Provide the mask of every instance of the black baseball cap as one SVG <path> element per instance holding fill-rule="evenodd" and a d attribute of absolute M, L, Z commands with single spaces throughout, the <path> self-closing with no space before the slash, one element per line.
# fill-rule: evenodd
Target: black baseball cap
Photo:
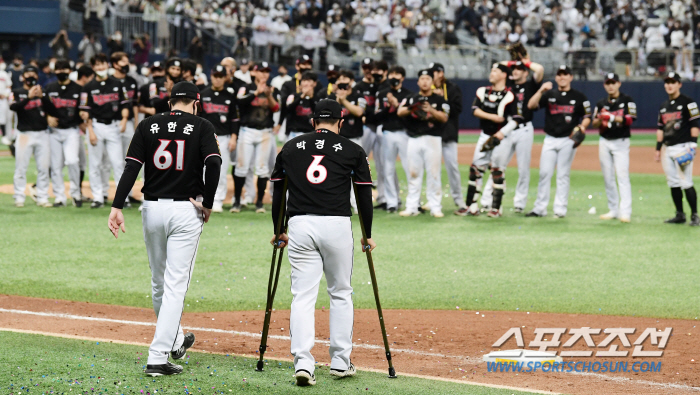
<path fill-rule="evenodd" d="M 313 119 L 342 119 L 342 107 L 337 101 L 329 99 L 322 99 L 316 103 L 314 112 Z"/>
<path fill-rule="evenodd" d="M 161 62 L 159 61 L 154 61 L 150 68 L 152 70 L 156 69 L 163 70 L 163 66 Z"/>
<path fill-rule="evenodd" d="M 417 74 L 418 78 L 425 75 L 430 76 L 432 79 L 433 77 L 432 69 L 420 69 Z"/>
<path fill-rule="evenodd" d="M 372 69 L 373 67 L 374 62 L 373 59 L 369 58 L 364 58 L 361 63 L 361 68 L 364 69 Z"/>
<path fill-rule="evenodd" d="M 444 66 L 440 63 L 430 63 L 430 64 L 429 68 L 432 69 L 433 72 L 438 71 L 440 71 L 444 72 L 445 70 Z"/>
<path fill-rule="evenodd" d="M 335 73 L 335 74 L 339 73 L 340 69 L 340 67 L 336 65 L 330 64 L 327 67 L 326 73 L 329 74 Z"/>
<path fill-rule="evenodd" d="M 254 70 L 257 71 L 265 71 L 270 72 L 271 70 L 271 68 L 268 62 L 262 61 L 264 62 L 260 62 L 254 66 Z"/>
<path fill-rule="evenodd" d="M 557 75 L 562 74 L 567 74 L 571 75 L 572 73 L 570 68 L 566 65 L 560 65 L 558 68 L 556 73 Z"/>
<path fill-rule="evenodd" d="M 180 58 L 174 57 L 169 59 L 168 59 L 166 63 L 166 68 L 173 67 L 171 66 L 180 67 L 182 66 L 182 61 Z"/>
<path fill-rule="evenodd" d="M 211 71 L 211 75 L 221 75 L 226 76 L 228 75 L 227 70 L 224 66 L 220 65 L 216 65 Z"/>
<path fill-rule="evenodd" d="M 526 64 L 521 61 L 517 61 L 513 63 L 511 67 L 513 69 L 530 70 L 530 67 Z"/>
<path fill-rule="evenodd" d="M 171 98 L 187 98 L 195 100 L 200 100 L 200 95 L 198 87 L 194 83 L 183 81 L 174 85 L 171 92 Z"/>
<path fill-rule="evenodd" d="M 496 68 L 507 74 L 510 74 L 510 69 L 507 65 L 499 63 L 495 63 L 492 65 L 492 69 L 496 69 Z"/>
<path fill-rule="evenodd" d="M 38 69 L 34 66 L 30 65 L 26 65 L 28 66 L 25 66 L 22 73 L 24 74 L 25 73 L 30 72 L 34 72 L 38 74 Z"/>
<path fill-rule="evenodd" d="M 678 83 L 682 83 L 681 78 L 680 74 L 679 74 L 675 72 L 670 72 L 665 76 L 664 81 L 665 82 L 671 80 Z"/>
<path fill-rule="evenodd" d="M 302 55 L 302 56 L 296 59 L 296 65 L 305 64 L 313 65 L 313 61 L 312 58 L 305 54 Z"/>
<path fill-rule="evenodd" d="M 604 81 L 606 83 L 609 81 L 620 82 L 620 80 L 619 76 L 615 73 L 607 73 Z"/>

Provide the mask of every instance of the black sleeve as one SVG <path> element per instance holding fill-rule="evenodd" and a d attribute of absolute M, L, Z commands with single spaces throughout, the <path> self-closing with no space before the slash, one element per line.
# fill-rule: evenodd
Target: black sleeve
<path fill-rule="evenodd" d="M 284 193 L 284 182 L 274 182 L 273 185 L 274 190 L 273 195 L 272 206 L 271 210 L 272 214 L 273 228 L 273 232 L 277 232 L 277 225 L 279 218 L 279 213 Z M 285 233 L 287 229 L 284 229 L 284 223 L 282 223 L 281 233 Z"/>
<path fill-rule="evenodd" d="M 30 99 L 26 98 L 19 101 L 15 101 L 15 94 L 13 93 L 11 97 L 10 104 L 10 109 L 15 112 L 21 112 L 24 108 Z"/>
<path fill-rule="evenodd" d="M 547 92 L 551 92 L 551 90 L 543 93 L 542 94 L 540 100 L 538 104 L 538 108 L 546 108 L 548 100 L 549 93 Z"/>
<path fill-rule="evenodd" d="M 206 169 L 204 179 L 205 183 L 204 188 L 203 200 L 202 205 L 206 208 L 211 209 L 213 206 L 213 202 L 216 191 L 217 188 L 221 170 L 222 160 L 220 156 L 216 155 L 210 155 L 205 161 Z"/>
<path fill-rule="evenodd" d="M 372 185 L 360 185 L 358 184 L 356 188 L 357 194 L 356 198 L 358 210 L 362 215 L 362 220 L 364 225 L 367 238 L 371 238 L 373 236 L 371 235 L 373 216 L 372 191 Z"/>
<path fill-rule="evenodd" d="M 116 190 L 115 197 L 113 201 L 112 208 L 123 209 L 124 203 L 136 180 L 142 166 L 140 162 L 133 160 L 128 160 Z"/>
<path fill-rule="evenodd" d="M 455 86 L 453 94 L 451 97 L 448 97 L 450 106 L 450 113 L 451 117 L 457 117 L 461 113 L 463 109 L 462 98 L 462 93 L 460 88 Z"/>

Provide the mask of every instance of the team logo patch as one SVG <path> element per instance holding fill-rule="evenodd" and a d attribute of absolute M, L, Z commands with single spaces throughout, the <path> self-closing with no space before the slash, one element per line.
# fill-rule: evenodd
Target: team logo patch
<path fill-rule="evenodd" d="M 570 116 L 565 116 L 565 122 L 570 123 L 572 121 L 572 117 Z"/>

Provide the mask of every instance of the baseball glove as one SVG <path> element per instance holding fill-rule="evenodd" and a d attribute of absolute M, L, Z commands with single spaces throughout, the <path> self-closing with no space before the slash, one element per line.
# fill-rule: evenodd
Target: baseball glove
<path fill-rule="evenodd" d="M 575 142 L 573 148 L 577 148 L 585 139 L 585 133 L 582 132 L 579 126 L 576 126 L 573 130 L 569 137 L 571 139 Z"/>
<path fill-rule="evenodd" d="M 485 152 L 493 150 L 494 148 L 500 144 L 501 140 L 494 136 L 490 136 L 489 138 L 484 144 L 481 149 L 481 152 Z"/>
<path fill-rule="evenodd" d="M 514 61 L 520 60 L 527 57 L 528 52 L 522 43 L 518 41 L 518 42 L 515 43 L 508 46 L 507 49 L 509 51 L 511 58 L 511 60 L 516 60 Z"/>

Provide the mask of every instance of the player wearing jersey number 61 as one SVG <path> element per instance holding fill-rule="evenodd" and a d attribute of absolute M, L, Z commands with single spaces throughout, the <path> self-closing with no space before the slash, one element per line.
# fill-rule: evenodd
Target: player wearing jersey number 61
<path fill-rule="evenodd" d="M 293 295 L 290 318 L 291 352 L 294 356 L 295 376 L 298 385 L 314 385 L 315 361 L 310 351 L 315 343 L 314 311 L 320 279 L 325 272 L 330 300 L 330 374 L 339 377 L 353 376 L 356 370 L 349 360 L 352 349 L 353 310 L 351 278 L 353 266 L 353 241 L 350 200 L 351 180 L 357 185 L 357 204 L 362 215 L 367 237 L 362 243 L 372 250 L 376 244 L 371 240 L 372 215 L 372 182 L 367 156 L 359 145 L 339 135 L 343 123 L 342 106 L 335 100 L 323 99 L 316 104 L 313 116 L 315 133 L 306 133 L 288 141 L 279 153 L 271 180 L 274 184 L 272 214 L 273 226 L 277 225 L 284 192 L 284 178 L 287 177 L 288 193 L 287 214 L 289 218 L 289 236 L 283 228 L 279 237 L 283 248 L 289 242 L 289 259 L 291 267 L 291 291 Z"/>
<path fill-rule="evenodd" d="M 180 82 L 172 88 L 170 102 L 171 112 L 148 117 L 138 125 L 126 157 L 126 166 L 117 188 L 108 222 L 109 228 L 116 238 L 120 229 L 125 232 L 124 218 L 122 212 L 124 202 L 136 179 L 142 165 L 145 165 L 144 200 L 142 214 L 144 235 L 152 278 L 152 299 L 157 321 L 154 338 L 150 347 L 145 374 L 153 376 L 180 374 L 183 368 L 168 361 L 168 355 L 176 360 L 184 358 L 187 350 L 194 342 L 194 334 L 184 334 L 180 325 L 184 300 L 191 278 L 199 242 L 204 223 L 208 222 L 218 183 L 222 161 L 214 127 L 209 121 L 195 115 L 200 96 L 198 88 L 192 82 Z"/>

